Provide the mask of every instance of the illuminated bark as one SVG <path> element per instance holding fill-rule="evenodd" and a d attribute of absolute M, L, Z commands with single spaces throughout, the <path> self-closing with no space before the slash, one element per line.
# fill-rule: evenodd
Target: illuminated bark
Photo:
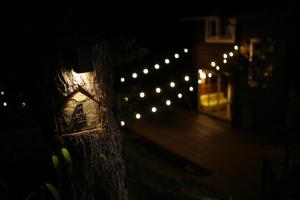
<path fill-rule="evenodd" d="M 112 66 L 110 58 L 110 52 L 107 44 L 104 42 L 93 47 L 94 56 L 93 61 L 94 71 L 78 74 L 68 67 L 63 66 L 58 69 L 54 79 L 54 85 L 55 91 L 52 96 L 54 107 L 56 108 L 55 117 L 55 136 L 70 152 L 72 160 L 72 170 L 70 175 L 70 179 L 72 191 L 72 199 L 77 200 L 92 200 L 96 199 L 127 200 L 127 193 L 125 187 L 125 173 L 123 161 L 121 154 L 120 133 L 112 109 L 113 96 L 112 89 Z"/>

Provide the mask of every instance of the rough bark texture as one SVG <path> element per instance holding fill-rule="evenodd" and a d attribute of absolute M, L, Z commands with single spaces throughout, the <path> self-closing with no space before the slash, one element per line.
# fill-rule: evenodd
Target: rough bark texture
<path fill-rule="evenodd" d="M 77 200 L 92 200 L 96 199 L 123 200 L 127 200 L 127 192 L 125 186 L 125 170 L 121 154 L 120 133 L 112 109 L 112 66 L 110 58 L 110 51 L 107 42 L 101 42 L 93 47 L 94 57 L 93 61 L 94 71 L 77 75 L 72 69 L 63 68 L 59 68 L 55 78 L 55 84 L 56 92 L 53 96 L 53 101 L 57 108 L 55 113 L 56 135 L 64 145 L 70 152 L 73 164 L 72 171 L 70 176 L 72 192 L 72 199 Z"/>

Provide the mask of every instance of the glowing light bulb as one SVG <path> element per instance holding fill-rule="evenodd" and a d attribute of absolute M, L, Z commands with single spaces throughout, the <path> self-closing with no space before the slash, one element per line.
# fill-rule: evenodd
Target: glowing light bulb
<path fill-rule="evenodd" d="M 169 106 L 171 105 L 171 101 L 170 100 L 166 100 L 166 105 Z"/>
<path fill-rule="evenodd" d="M 230 52 L 229 55 L 231 57 L 233 57 L 234 54 L 232 53 L 234 52 Z"/>
<path fill-rule="evenodd" d="M 140 119 L 141 117 L 142 116 L 138 113 L 135 115 L 136 119 Z"/>
<path fill-rule="evenodd" d="M 175 82 L 170 82 L 170 87 L 174 88 L 175 86 Z"/>
<path fill-rule="evenodd" d="M 126 102 L 130 99 L 128 97 L 124 97 L 124 101 Z"/>
<path fill-rule="evenodd" d="M 159 64 L 155 64 L 154 67 L 155 69 L 159 69 L 160 67 L 160 65 Z"/>
<path fill-rule="evenodd" d="M 1 95 L 4 95 L 6 93 L 3 91 L 1 91 Z"/>
<path fill-rule="evenodd" d="M 206 75 L 203 71 L 200 75 L 201 80 L 202 79 L 205 79 L 206 77 Z"/>
<path fill-rule="evenodd" d="M 145 96 L 145 93 L 144 92 L 140 92 L 139 96 L 142 98 L 146 97 Z"/>
<path fill-rule="evenodd" d="M 189 76 L 186 75 L 184 78 L 185 81 L 189 81 L 190 80 Z"/>
<path fill-rule="evenodd" d="M 200 78 L 198 81 L 198 84 L 201 84 L 202 82 Z"/>
<path fill-rule="evenodd" d="M 157 111 L 157 108 L 156 107 L 152 107 L 151 110 L 153 113 Z"/>
<path fill-rule="evenodd" d="M 220 67 L 218 66 L 217 65 L 216 70 L 220 70 Z"/>
<path fill-rule="evenodd" d="M 211 78 L 212 76 L 212 74 L 210 73 L 208 73 L 208 77 Z"/>
<path fill-rule="evenodd" d="M 120 122 L 121 126 L 125 126 L 125 122 L 123 121 Z"/>
<path fill-rule="evenodd" d="M 227 60 L 225 59 L 223 59 L 223 63 L 226 64 L 227 62 Z"/>
<path fill-rule="evenodd" d="M 26 103 L 24 102 L 22 102 L 22 107 L 25 107 L 26 105 Z"/>
<path fill-rule="evenodd" d="M 201 74 L 202 72 L 201 68 L 200 70 L 199 68 L 198 73 Z"/>
<path fill-rule="evenodd" d="M 180 93 L 179 92 L 177 96 L 180 100 L 182 98 L 182 94 Z"/>
<path fill-rule="evenodd" d="M 144 70 L 143 68 L 143 73 L 146 74 L 150 73 L 149 72 L 149 71 L 146 67 Z"/>
<path fill-rule="evenodd" d="M 169 62 L 171 61 L 167 58 L 163 61 L 167 64 L 171 63 Z"/>
<path fill-rule="evenodd" d="M 123 76 L 120 80 L 121 82 L 125 82 L 125 78 Z"/>
<path fill-rule="evenodd" d="M 216 64 L 213 60 L 211 63 L 212 68 L 213 67 L 217 66 L 216 65 Z"/>
<path fill-rule="evenodd" d="M 185 53 L 188 53 L 188 49 L 186 47 L 184 50 Z"/>
<path fill-rule="evenodd" d="M 162 90 L 158 87 L 155 89 L 156 93 L 160 93 L 161 91 Z"/>
<path fill-rule="evenodd" d="M 234 47 L 234 50 L 238 50 L 239 48 L 236 44 Z"/>
<path fill-rule="evenodd" d="M 224 53 L 223 56 L 224 60 L 225 59 L 229 56 L 228 55 Z"/>
<path fill-rule="evenodd" d="M 191 85 L 189 88 L 189 92 L 190 90 L 192 92 L 194 89 Z"/>
<path fill-rule="evenodd" d="M 7 102 L 3 102 L 3 106 L 6 107 L 8 105 Z"/>
<path fill-rule="evenodd" d="M 179 58 L 179 54 L 175 53 L 174 56 L 177 60 Z"/>
<path fill-rule="evenodd" d="M 138 77 L 137 73 L 133 73 L 132 76 L 132 78 L 136 79 Z"/>

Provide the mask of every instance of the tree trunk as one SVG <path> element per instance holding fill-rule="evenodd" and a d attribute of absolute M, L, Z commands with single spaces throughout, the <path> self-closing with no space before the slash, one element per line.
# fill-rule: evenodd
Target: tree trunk
<path fill-rule="evenodd" d="M 72 162 L 72 170 L 70 176 L 72 195 L 72 199 L 77 200 L 92 200 L 96 199 L 123 200 L 127 200 L 127 192 L 125 186 L 125 172 L 123 160 L 121 154 L 120 133 L 112 109 L 113 96 L 112 89 L 112 66 L 110 58 L 110 51 L 107 42 L 102 42 L 93 46 L 93 63 L 94 71 L 77 74 L 74 70 L 64 66 L 59 67 L 54 79 L 53 85 L 54 91 L 52 95 L 52 100 L 55 110 L 54 118 L 55 124 L 55 137 L 69 150 Z"/>

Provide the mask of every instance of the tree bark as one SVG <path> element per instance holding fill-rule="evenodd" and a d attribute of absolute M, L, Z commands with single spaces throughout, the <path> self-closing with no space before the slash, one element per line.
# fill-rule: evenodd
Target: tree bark
<path fill-rule="evenodd" d="M 72 161 L 72 170 L 69 177 L 72 191 L 72 199 L 77 200 L 92 200 L 96 199 L 123 200 L 127 200 L 127 192 L 125 186 L 125 171 L 122 157 L 120 139 L 120 132 L 113 113 L 112 70 L 112 65 L 109 46 L 107 42 L 102 42 L 93 46 L 93 63 L 94 71 L 78 74 L 74 70 L 64 66 L 59 67 L 55 76 L 53 84 L 54 92 L 52 95 L 52 100 L 55 110 L 54 116 L 55 126 L 55 137 L 69 150 Z"/>

